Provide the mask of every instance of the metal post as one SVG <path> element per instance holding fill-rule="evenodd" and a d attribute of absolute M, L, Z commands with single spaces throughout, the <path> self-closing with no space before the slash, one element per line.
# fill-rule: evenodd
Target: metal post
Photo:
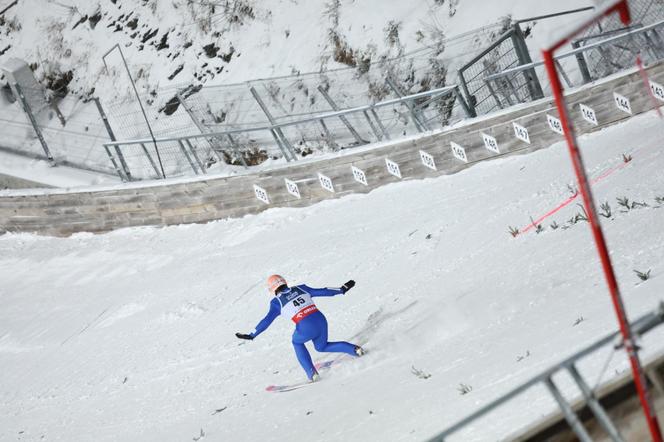
<path fill-rule="evenodd" d="M 126 180 L 126 179 L 120 168 L 117 163 L 108 146 L 104 146 L 104 148 L 116 172 L 123 182 L 127 181 Z"/>
<path fill-rule="evenodd" d="M 189 139 L 184 139 L 185 143 L 193 155 L 200 168 L 200 170 L 204 173 L 202 174 L 207 174 L 207 172 L 196 151 L 195 146 L 191 143 Z"/>
<path fill-rule="evenodd" d="M 421 116 L 416 113 L 412 105 L 413 104 L 408 101 L 403 102 L 408 108 L 413 119 L 415 125 L 418 131 L 421 132 L 428 131 L 429 129 L 423 121 L 421 121 Z M 389 75 L 386 77 L 386 81 L 389 86 L 399 98 L 403 97 L 402 93 L 390 76 Z"/>
<path fill-rule="evenodd" d="M 573 85 L 568 76 L 564 70 L 559 60 L 555 59 L 554 61 L 563 78 L 568 86 L 568 87 L 572 88 L 574 86 Z"/>
<path fill-rule="evenodd" d="M 544 382 L 562 411 L 566 420 L 574 432 L 581 442 L 592 442 L 592 439 L 589 435 L 576 414 L 555 385 L 549 376 Z"/>
<path fill-rule="evenodd" d="M 324 132 L 329 146 L 335 151 L 339 150 L 338 149 L 338 146 L 334 140 L 334 139 L 325 122 L 324 119 L 320 119 L 319 121 Z"/>
<path fill-rule="evenodd" d="M 367 144 L 369 141 L 363 139 L 351 124 L 345 116 L 341 115 L 339 117 L 340 119 L 348 129 L 356 140 L 358 144 Z M 316 88 L 323 96 L 328 103 L 334 111 L 339 111 L 340 109 L 329 95 L 321 85 Z"/>
<path fill-rule="evenodd" d="M 511 36 L 514 47 L 521 65 L 533 63 L 525 42 L 525 38 L 519 24 L 515 22 L 514 31 Z M 523 74 L 529 89 L 531 100 L 539 99 L 545 97 L 536 72 L 534 68 L 523 71 Z"/>
<path fill-rule="evenodd" d="M 582 52 L 574 54 L 576 59 L 581 73 L 584 84 L 591 82 L 592 78 L 585 58 L 585 54 Z M 571 45 L 573 49 L 577 49 L 581 46 L 579 41 L 572 41 Z"/>
<path fill-rule="evenodd" d="M 63 127 L 67 126 L 66 125 L 66 120 L 64 116 L 57 105 L 53 100 L 49 100 L 51 101 L 48 103 L 51 108 L 56 114 Z"/>
<path fill-rule="evenodd" d="M 597 216 L 592 194 L 574 132 L 567 111 L 566 103 L 553 61 L 553 52 L 560 48 L 565 41 L 543 51 L 543 58 L 550 81 L 556 105 L 558 109 L 569 152 L 582 196 L 593 236 L 602 265 L 612 301 L 620 327 L 624 345 L 629 358 L 634 380 L 646 421 L 654 442 L 662 442 L 662 435 L 658 420 L 653 406 L 648 388 L 618 285 L 606 242 Z M 623 22 L 629 22 L 629 9 L 626 0 L 614 5 L 605 11 L 606 14 L 618 11 Z"/>
<path fill-rule="evenodd" d="M 485 84 L 486 84 L 489 91 L 495 100 L 497 104 L 500 109 L 503 109 L 504 107 L 501 102 L 494 89 L 491 85 L 491 81 L 489 80 L 485 80 Z"/>
<path fill-rule="evenodd" d="M 158 169 L 156 164 L 151 156 L 148 151 L 146 147 L 143 143 L 140 143 L 141 146 L 144 153 L 147 157 L 151 165 L 155 171 L 156 172 L 157 176 L 161 177 L 159 169 Z"/>
<path fill-rule="evenodd" d="M 379 117 L 378 113 L 376 112 L 375 108 L 371 108 L 371 112 L 373 116 L 385 139 L 389 140 L 391 139 L 389 133 L 386 129 L 381 120 Z"/>
<path fill-rule="evenodd" d="M 210 133 L 209 132 L 208 128 L 202 124 L 191 109 L 187 106 L 184 99 L 179 91 L 175 94 L 180 104 L 187 113 L 191 119 L 194 124 L 202 134 Z M 224 161 L 218 151 L 222 150 L 217 138 L 212 136 L 210 143 L 212 147 L 212 150 L 219 160 Z"/>
<path fill-rule="evenodd" d="M 466 71 L 461 69 L 458 72 L 458 76 L 464 93 L 467 98 L 466 102 L 468 106 L 470 113 L 470 117 L 477 117 L 477 111 L 475 106 L 476 100 L 475 96 L 470 94 L 468 87 L 467 82 L 463 74 Z"/>
<path fill-rule="evenodd" d="M 239 156 L 242 163 L 245 168 L 249 167 L 248 166 L 244 157 L 236 141 L 231 135 L 232 134 L 227 134 L 227 138 L 228 138 L 235 153 Z"/>
<path fill-rule="evenodd" d="M 24 112 L 25 112 L 41 144 L 43 150 L 51 166 L 55 166 L 55 162 L 53 157 L 45 140 L 41 131 L 33 114 L 30 106 L 21 88 L 18 84 L 14 84 L 13 86 L 18 93 L 18 97 L 22 104 Z"/>
<path fill-rule="evenodd" d="M 611 420 L 599 402 L 595 397 L 593 392 L 579 373 L 574 364 L 571 364 L 567 366 L 568 371 L 579 387 L 589 407 L 595 416 L 598 422 L 608 434 L 612 441 L 617 442 L 625 442 L 613 424 Z"/>
<path fill-rule="evenodd" d="M 463 109 L 467 117 L 470 118 L 477 116 L 475 115 L 474 115 L 468 104 L 463 96 L 460 92 L 457 85 L 456 87 L 455 85 L 453 92 L 456 97 L 457 101 L 459 102 Z M 491 87 L 490 90 L 491 92 Z"/>
<path fill-rule="evenodd" d="M 158 147 L 157 146 L 156 140 L 141 100 L 140 99 L 136 86 L 130 71 L 128 67 L 127 63 L 119 44 L 117 44 L 114 46 L 102 56 L 102 59 L 106 68 L 108 73 L 108 67 L 106 64 L 105 57 L 112 51 L 117 48 L 120 54 L 134 91 L 138 102 L 145 120 L 151 136 L 158 159 L 161 170 L 162 177 L 165 179 L 166 177 Z"/>
<path fill-rule="evenodd" d="M 375 126 L 366 110 L 364 110 L 363 113 L 372 131 L 376 137 L 378 141 L 382 141 L 382 136 L 381 134 Z"/>
<path fill-rule="evenodd" d="M 282 154 L 287 161 L 288 162 L 292 161 L 291 160 L 286 148 L 279 137 L 274 128 L 269 128 L 270 132 L 275 140 L 276 143 L 280 150 L 281 150 Z"/>
<path fill-rule="evenodd" d="M 283 154 L 287 161 L 296 160 L 296 158 L 293 147 L 288 140 L 284 135 L 281 128 L 272 128 L 271 131 L 279 146 Z M 276 123 L 273 117 L 269 111 L 267 107 L 253 86 L 250 86 L 250 91 L 261 108 L 269 120 L 270 124 L 275 125 Z M 289 155 L 285 154 L 288 150 Z"/>
<path fill-rule="evenodd" d="M 194 163 L 188 153 L 182 141 L 183 140 L 178 140 L 178 145 L 179 145 L 182 152 L 186 158 L 195 174 L 198 175 L 198 171 Z"/>
<path fill-rule="evenodd" d="M 122 173 L 118 173 L 123 181 L 127 180 L 131 182 L 132 178 L 131 173 L 128 166 L 122 153 L 119 145 L 115 145 L 115 151 L 119 159 L 122 169 Z M 97 108 L 108 134 L 111 141 L 117 141 L 104 110 L 99 99 L 95 97 L 93 100 L 95 103 Z"/>

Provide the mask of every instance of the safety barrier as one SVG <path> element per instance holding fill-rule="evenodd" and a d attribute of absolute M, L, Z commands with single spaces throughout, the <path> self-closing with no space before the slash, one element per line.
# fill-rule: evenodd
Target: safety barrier
<path fill-rule="evenodd" d="M 527 152 L 546 147 L 562 139 L 559 121 L 549 98 L 481 119 L 469 120 L 452 128 L 361 150 L 352 149 L 329 158 L 291 163 L 257 173 L 247 173 L 229 177 L 214 177 L 210 175 L 173 181 L 136 182 L 109 188 L 93 188 L 74 191 L 59 190 L 0 192 L 0 231 L 29 231 L 53 235 L 66 235 L 82 231 L 102 232 L 123 227 L 143 225 L 167 225 L 208 221 L 260 212 L 271 207 L 302 207 L 327 199 L 354 193 L 365 193 L 388 183 L 455 173 L 476 163 L 509 154 Z M 637 69 L 618 76 L 570 91 L 567 99 L 579 133 L 591 132 L 654 108 L 650 96 L 645 92 L 642 78 Z M 646 68 L 654 95 L 664 101 L 664 61 Z"/>
<path fill-rule="evenodd" d="M 399 108 L 405 109 L 418 132 L 430 131 L 433 124 L 438 125 L 449 120 L 449 116 L 455 106 L 460 106 L 468 117 L 468 107 L 455 85 L 352 108 L 309 115 L 299 119 L 293 118 L 280 122 L 271 117 L 268 125 L 213 131 L 203 131 L 199 134 L 151 139 L 142 139 L 111 141 L 104 144 L 107 152 L 119 175 L 126 180 L 141 178 L 161 178 L 162 174 L 152 151 L 152 143 L 163 151 L 179 150 L 195 175 L 206 174 L 210 162 L 223 161 L 222 152 L 226 149 L 234 152 L 242 159 L 235 137 L 239 135 L 249 135 L 256 141 L 273 139 L 286 161 L 294 161 L 298 156 L 294 147 L 284 133 L 289 128 L 315 126 L 323 134 L 329 150 L 338 150 L 345 144 L 359 145 L 391 139 L 401 135 L 394 132 L 394 121 L 398 118 Z M 180 162 L 170 160 L 176 157 L 172 155 L 163 160 L 162 164 L 168 176 L 180 175 Z M 371 129 L 371 134 L 361 135 L 350 120 L 364 120 Z M 256 99 L 270 115 L 261 99 Z M 338 126 L 339 121 L 344 127 Z M 352 140 L 346 140 L 350 135 Z"/>
<path fill-rule="evenodd" d="M 575 41 L 577 48 L 555 56 L 555 61 L 567 88 L 572 88 L 605 77 L 627 67 L 632 66 L 637 55 L 648 62 L 664 59 L 664 41 L 660 35 L 664 30 L 664 20 L 647 26 L 642 26 L 617 34 L 613 31 L 611 36 L 596 36 L 592 38 L 605 37 L 601 40 L 580 46 L 581 39 Z M 486 88 L 496 107 L 502 109 L 520 103 L 528 102 L 543 97 L 543 91 L 536 95 L 527 88 L 528 82 L 524 78 L 531 81 L 535 79 L 537 84 L 546 83 L 539 78 L 544 78 L 543 61 L 520 65 L 483 77 Z M 566 70 L 561 62 L 573 56 L 574 62 Z"/>
<path fill-rule="evenodd" d="M 593 440 L 588 433 L 578 415 L 562 394 L 553 379 L 554 375 L 566 371 L 579 389 L 585 401 L 599 424 L 612 442 L 624 442 L 623 437 L 601 404 L 592 388 L 578 371 L 577 366 L 580 361 L 608 345 L 616 342 L 620 338 L 617 331 L 602 338 L 590 345 L 576 352 L 571 356 L 536 375 L 530 379 L 482 407 L 470 415 L 448 427 L 430 439 L 431 442 L 442 442 L 498 408 L 534 387 L 542 385 L 549 391 L 566 420 L 579 440 L 583 442 L 589 442 Z M 660 304 L 654 311 L 640 317 L 631 324 L 635 335 L 641 336 L 664 323 L 664 302 Z M 661 380 L 656 378 L 655 382 L 661 384 Z"/>
<path fill-rule="evenodd" d="M 25 111 L 24 117 L 8 114 L 16 107 L 0 105 L 0 119 L 7 134 L 0 147 L 51 161 L 107 174 L 114 173 L 123 181 L 202 175 L 209 173 L 229 173 L 229 168 L 255 165 L 267 158 L 291 161 L 317 151 L 329 152 L 423 132 L 457 123 L 461 119 L 547 96 L 547 84 L 539 78 L 539 65 L 531 62 L 520 23 L 586 11 L 587 7 L 518 21 L 495 40 L 502 24 L 475 30 L 445 42 L 452 46 L 457 40 L 467 46 L 476 43 L 486 48 L 458 70 L 461 93 L 447 87 L 448 69 L 465 62 L 470 54 L 459 54 L 443 63 L 438 48 L 425 48 L 392 60 L 376 60 L 368 65 L 319 73 L 300 74 L 230 85 L 203 87 L 165 88 L 142 97 L 102 104 L 98 99 L 83 103 L 68 96 L 61 100 L 45 97 L 50 108 L 35 108 L 26 97 L 44 95 L 45 91 L 14 85 L 15 96 Z M 630 30 L 609 28 L 608 32 L 595 30 L 575 42 L 575 70 L 566 77 L 570 85 L 600 78 L 625 67 L 621 57 L 626 41 L 629 53 L 643 48 L 645 61 L 661 59 L 664 55 L 658 27 L 644 24 L 663 18 L 664 8 L 654 0 L 632 0 L 630 4 L 640 21 L 638 26 Z M 38 137 L 38 144 L 27 135 L 31 128 Z M 147 123 L 154 137 L 146 139 Z M 130 143 L 144 137 L 143 143 Z M 143 109 L 141 100 L 150 105 Z"/>

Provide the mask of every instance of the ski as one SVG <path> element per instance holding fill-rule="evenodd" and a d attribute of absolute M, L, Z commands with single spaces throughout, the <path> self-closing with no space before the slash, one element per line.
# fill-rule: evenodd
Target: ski
<path fill-rule="evenodd" d="M 287 385 L 271 385 L 267 386 L 265 390 L 268 392 L 286 392 L 296 390 L 320 382 L 305 381 L 299 383 Z M 332 366 L 337 364 L 345 360 L 351 360 L 351 357 L 345 357 L 346 355 L 341 356 L 330 360 L 318 362 L 315 365 L 316 371 L 320 372 L 329 370 Z"/>

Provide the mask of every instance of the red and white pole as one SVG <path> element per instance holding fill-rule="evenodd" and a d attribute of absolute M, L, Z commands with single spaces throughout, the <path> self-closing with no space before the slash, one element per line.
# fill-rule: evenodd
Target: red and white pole
<path fill-rule="evenodd" d="M 552 48 L 543 51 L 544 63 L 550 80 L 553 93 L 576 176 L 594 238 L 619 324 L 625 348 L 629 358 L 637 391 L 652 438 L 653 442 L 662 442 L 662 433 L 653 407 L 646 380 L 637 352 L 632 332 L 626 314 L 604 236 L 597 216 L 591 190 L 571 122 L 569 118 L 560 80 L 554 63 L 553 52 L 567 42 L 563 41 Z M 625 10 L 620 9 L 620 3 L 617 9 L 621 14 L 621 18 L 629 20 L 626 1 L 620 2 Z"/>

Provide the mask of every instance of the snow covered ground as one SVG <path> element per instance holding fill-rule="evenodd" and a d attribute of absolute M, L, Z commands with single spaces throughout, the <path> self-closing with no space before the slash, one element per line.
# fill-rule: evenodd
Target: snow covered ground
<path fill-rule="evenodd" d="M 564 145 L 560 143 L 535 153 L 482 163 L 455 175 L 389 185 L 365 195 L 354 195 L 301 209 L 273 209 L 259 215 L 201 225 L 127 229 L 103 235 L 78 234 L 65 240 L 12 233 L 0 239 L 0 440 L 108 441 L 113 440 L 196 440 L 203 432 L 208 440 L 423 440 L 567 355 L 617 327 L 587 223 L 567 223 L 580 208 L 572 204 L 543 222 L 544 232 L 511 237 L 508 226 L 522 226 L 567 199 L 573 174 Z M 664 123 L 650 112 L 581 139 L 590 174 L 596 176 L 622 163 L 622 154 L 631 155 L 633 161 L 594 186 L 598 203 L 608 201 L 613 215 L 602 220 L 630 317 L 652 310 L 663 295 L 664 217 L 664 182 L 661 140 Z M 233 333 L 250 331 L 267 310 L 269 299 L 264 278 L 277 271 L 293 282 L 318 286 L 337 286 L 353 277 L 358 285 L 344 297 L 324 298 L 317 303 L 330 322 L 330 338 L 355 341 L 370 350 L 368 356 L 332 367 L 320 383 L 289 393 L 267 393 L 265 386 L 304 380 L 290 345 L 291 322 L 281 317 L 255 341 L 238 341 Z M 553 402 L 544 390 L 534 389 L 508 408 L 494 413 L 452 441 L 497 440 L 554 409 Z M 580 369 L 593 385 L 612 350 L 606 349 L 585 360 Z M 643 339 L 645 356 L 663 350 L 661 329 Z M 602 381 L 628 370 L 625 355 L 614 355 Z M 616 197 L 649 204 L 622 212 Z M 651 271 L 650 279 L 640 282 L 633 270 Z M 576 390 L 563 378 L 559 386 L 568 396 Z M 426 380 L 413 374 L 413 368 L 431 375 Z M 461 396 L 460 383 L 473 388 Z"/>
<path fill-rule="evenodd" d="M 448 39 L 484 26 L 495 26 L 505 16 L 521 19 L 580 7 L 578 0 L 560 0 L 556 2 L 535 2 L 528 0 L 503 0 L 496 2 L 473 0 L 352 1 L 348 0 L 313 1 L 297 0 L 159 1 L 43 0 L 22 0 L 8 10 L 0 22 L 0 64 L 11 57 L 19 57 L 34 65 L 38 79 L 57 78 L 71 70 L 69 89 L 81 95 L 93 92 L 104 101 L 132 93 L 118 54 L 109 55 L 110 76 L 106 71 L 101 56 L 116 43 L 122 47 L 135 76 L 140 91 L 150 91 L 161 88 L 194 83 L 225 84 L 302 72 L 314 72 L 348 66 L 335 59 L 336 42 L 346 46 L 348 51 L 371 56 L 374 61 L 383 56 L 392 57 L 440 43 L 441 36 Z M 571 20 L 578 20 L 583 14 L 532 23 L 534 31 L 529 40 L 536 53 L 552 32 Z M 472 41 L 465 40 L 447 50 L 452 55 L 479 50 Z M 9 0 L 1 0 L 0 10 L 9 5 Z"/>
<path fill-rule="evenodd" d="M 120 178 L 60 165 L 56 167 L 51 167 L 47 161 L 39 160 L 26 157 L 6 152 L 0 153 L 0 172 L 12 176 L 28 180 L 34 180 L 39 183 L 54 187 L 63 188 L 86 186 L 95 186 L 103 184 L 120 183 Z"/>

